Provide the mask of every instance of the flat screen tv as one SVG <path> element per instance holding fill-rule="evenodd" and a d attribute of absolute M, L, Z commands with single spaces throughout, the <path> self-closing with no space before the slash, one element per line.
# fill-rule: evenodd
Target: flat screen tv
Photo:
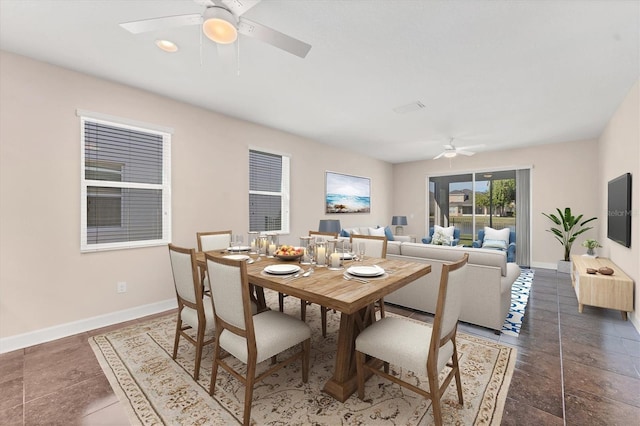
<path fill-rule="evenodd" d="M 607 237 L 612 240 L 629 248 L 631 243 L 631 173 L 626 173 L 608 182 L 608 204 Z"/>

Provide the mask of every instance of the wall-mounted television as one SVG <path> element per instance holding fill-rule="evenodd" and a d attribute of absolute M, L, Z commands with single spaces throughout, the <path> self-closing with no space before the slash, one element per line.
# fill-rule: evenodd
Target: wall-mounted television
<path fill-rule="evenodd" d="M 608 182 L 607 233 L 607 237 L 612 240 L 627 247 L 631 246 L 631 173 L 626 173 Z"/>

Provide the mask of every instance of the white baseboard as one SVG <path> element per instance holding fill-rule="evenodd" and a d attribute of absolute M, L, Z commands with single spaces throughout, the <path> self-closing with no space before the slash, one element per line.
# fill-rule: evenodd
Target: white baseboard
<path fill-rule="evenodd" d="M 115 312 L 68 323 L 42 329 L 31 332 L 4 338 L 0 338 L 0 354 L 35 345 L 95 329 L 131 320 L 177 308 L 177 300 L 175 298 Z"/>

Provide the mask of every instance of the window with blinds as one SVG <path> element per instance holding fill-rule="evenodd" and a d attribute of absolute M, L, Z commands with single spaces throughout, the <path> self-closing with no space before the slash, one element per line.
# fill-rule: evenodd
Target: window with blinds
<path fill-rule="evenodd" d="M 249 173 L 250 177 L 249 202 L 250 231 L 288 233 L 289 229 L 289 168 L 290 158 L 284 155 L 254 150 L 249 151 Z"/>
<path fill-rule="evenodd" d="M 170 241 L 171 216 L 170 211 L 170 134 L 163 132 L 81 116 L 81 148 L 82 152 L 81 171 L 81 251 L 108 250 L 166 244 Z"/>

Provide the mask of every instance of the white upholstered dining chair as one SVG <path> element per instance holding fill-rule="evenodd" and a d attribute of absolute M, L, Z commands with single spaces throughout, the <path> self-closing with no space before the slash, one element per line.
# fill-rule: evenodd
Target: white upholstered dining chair
<path fill-rule="evenodd" d="M 350 240 L 352 251 L 357 254 L 357 248 L 360 243 L 365 243 L 365 257 L 386 258 L 387 248 L 387 240 L 386 236 L 358 235 L 351 235 Z M 385 317 L 385 312 L 384 299 L 380 299 L 377 303 L 379 308 L 381 317 Z"/>
<path fill-rule="evenodd" d="M 178 305 L 178 313 L 172 358 L 176 360 L 180 337 L 184 338 L 195 346 L 196 350 L 194 373 L 194 379 L 198 381 L 203 348 L 206 345 L 213 343 L 214 316 L 211 302 L 208 297 L 203 296 L 203 289 L 198 276 L 198 272 L 194 249 L 180 248 L 169 243 L 169 253 Z M 196 330 L 195 339 L 186 332 L 190 329 Z M 211 339 L 205 340 L 207 335 L 211 335 Z"/>
<path fill-rule="evenodd" d="M 302 380 L 305 384 L 308 380 L 311 328 L 302 321 L 280 312 L 269 310 L 253 315 L 247 271 L 246 262 L 214 256 L 206 253 L 207 270 L 211 281 L 212 298 L 216 327 L 216 337 L 211 382 L 209 393 L 214 396 L 218 370 L 220 366 L 245 385 L 244 418 L 244 425 L 250 424 L 250 417 L 254 384 L 295 360 L 301 359 Z M 246 365 L 246 372 L 244 376 L 225 361 L 222 349 Z M 275 362 L 278 354 L 297 345 L 301 345 L 301 349 L 282 361 Z M 256 377 L 257 365 L 271 357 L 273 363 Z"/>
<path fill-rule="evenodd" d="M 223 231 L 197 232 L 197 239 L 198 251 L 220 250 L 229 248 L 231 242 L 232 236 L 232 230 L 225 230 Z"/>
<path fill-rule="evenodd" d="M 225 230 L 221 231 L 196 232 L 198 251 L 224 250 L 229 248 L 232 238 L 232 230 Z M 207 292 L 209 291 L 209 282 L 206 273 L 206 268 L 201 268 L 201 282 Z"/>
<path fill-rule="evenodd" d="M 374 323 L 359 334 L 355 341 L 358 388 L 358 397 L 364 401 L 365 379 L 366 371 L 378 375 L 413 391 L 432 401 L 433 413 L 436 425 L 442 425 L 441 398 L 451 381 L 455 377 L 459 403 L 463 406 L 463 399 L 456 342 L 457 325 L 460 313 L 463 287 L 467 281 L 467 268 L 468 254 L 465 253 L 462 259 L 454 263 L 443 265 L 439 289 L 437 306 L 432 327 L 422 323 L 417 323 L 404 318 L 386 317 Z M 390 363 L 414 372 L 419 376 L 426 376 L 428 381 L 428 391 L 388 373 Z M 384 361 L 384 372 L 370 365 L 375 359 Z M 440 385 L 438 376 L 446 365 L 451 369 Z M 367 355 L 373 359 L 367 361 Z"/>

